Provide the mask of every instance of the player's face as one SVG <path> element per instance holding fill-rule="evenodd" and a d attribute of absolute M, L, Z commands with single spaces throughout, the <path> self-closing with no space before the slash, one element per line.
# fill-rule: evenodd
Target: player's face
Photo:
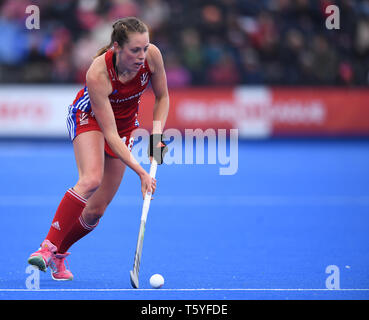
<path fill-rule="evenodd" d="M 127 43 L 125 43 L 123 47 L 118 47 L 117 53 L 118 53 L 119 66 L 125 70 L 132 72 L 138 71 L 141 66 L 144 62 L 149 45 L 149 36 L 147 32 L 143 33 L 137 33 L 133 33 L 129 34 Z"/>

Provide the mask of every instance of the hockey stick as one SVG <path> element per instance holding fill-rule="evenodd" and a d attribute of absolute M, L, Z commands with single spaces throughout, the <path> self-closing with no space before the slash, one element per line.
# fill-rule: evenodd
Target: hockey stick
<path fill-rule="evenodd" d="M 152 196 L 151 193 L 146 193 L 143 204 L 142 211 L 140 226 L 134 259 L 133 270 L 130 271 L 130 278 L 131 284 L 133 288 L 139 288 L 139 271 L 142 253 L 143 244 L 145 229 L 146 222 Z M 157 168 L 157 162 L 153 157 L 150 169 L 150 176 L 154 179 L 156 174 Z"/>

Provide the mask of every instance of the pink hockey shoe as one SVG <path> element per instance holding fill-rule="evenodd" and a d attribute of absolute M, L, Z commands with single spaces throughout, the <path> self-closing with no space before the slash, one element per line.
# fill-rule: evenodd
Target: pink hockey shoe
<path fill-rule="evenodd" d="M 65 265 L 66 261 L 66 257 L 71 254 L 68 252 L 63 254 L 59 253 L 56 253 L 52 258 L 49 264 L 49 265 L 52 270 L 51 275 L 53 279 L 58 281 L 73 280 L 73 275 L 70 270 L 67 269 Z"/>
<path fill-rule="evenodd" d="M 36 252 L 32 253 L 28 259 L 28 263 L 36 267 L 40 270 L 46 272 L 46 270 L 49 265 L 52 258 L 55 254 L 58 248 L 54 245 L 48 240 L 44 240 L 41 245 L 41 246 Z"/>

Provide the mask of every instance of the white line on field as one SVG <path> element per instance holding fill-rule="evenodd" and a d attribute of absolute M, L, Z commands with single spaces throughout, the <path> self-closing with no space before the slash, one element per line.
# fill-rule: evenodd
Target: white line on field
<path fill-rule="evenodd" d="M 237 291 L 241 292 L 252 291 L 291 291 L 307 292 L 311 291 L 334 292 L 359 291 L 369 291 L 369 288 L 348 288 L 336 289 L 314 288 L 199 288 L 167 289 L 118 289 L 120 288 L 112 289 L 107 289 L 91 288 L 89 289 L 37 289 L 33 290 L 27 289 L 0 289 L 0 292 L 136 292 L 157 291 L 155 292 L 164 291 L 168 292 L 185 291 L 193 292 L 200 291 Z"/>

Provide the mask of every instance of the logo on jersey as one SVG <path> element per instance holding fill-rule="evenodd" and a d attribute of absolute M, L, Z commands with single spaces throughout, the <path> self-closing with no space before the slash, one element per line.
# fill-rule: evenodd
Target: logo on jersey
<path fill-rule="evenodd" d="M 141 78 L 141 86 L 143 86 L 147 83 L 148 79 L 148 72 L 145 72 L 145 73 L 141 75 L 140 80 Z"/>
<path fill-rule="evenodd" d="M 81 113 L 80 116 L 80 125 L 84 125 L 88 124 L 88 113 Z"/>

